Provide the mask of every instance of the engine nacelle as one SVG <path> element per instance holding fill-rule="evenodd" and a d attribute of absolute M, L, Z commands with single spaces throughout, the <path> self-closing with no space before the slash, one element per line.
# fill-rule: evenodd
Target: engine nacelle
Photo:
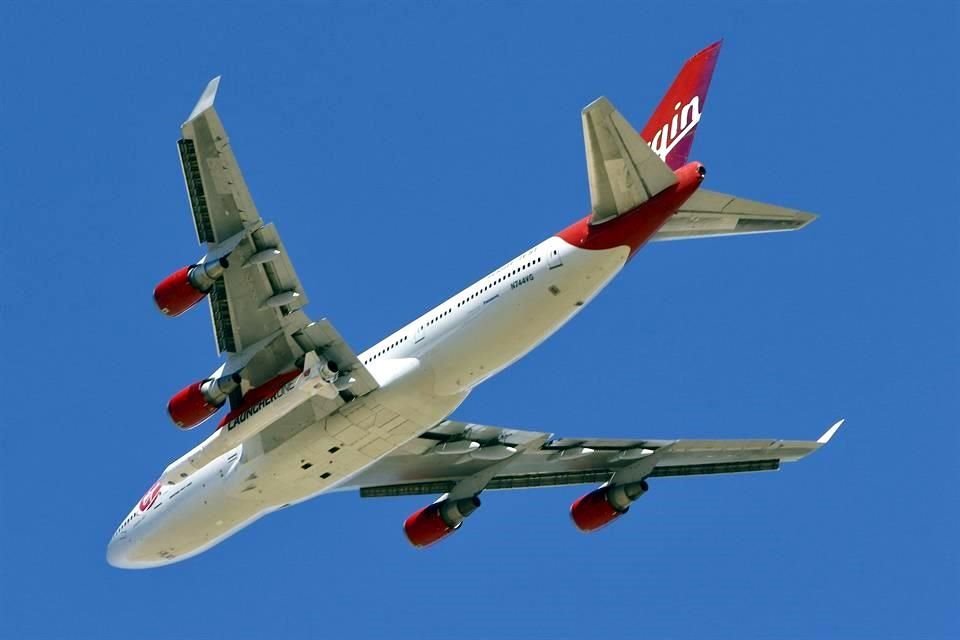
<path fill-rule="evenodd" d="M 583 532 L 592 532 L 608 524 L 628 511 L 630 504 L 645 493 L 649 488 L 646 482 L 642 481 L 621 485 L 603 486 L 579 498 L 571 505 L 570 512 L 571 518 L 578 529 Z"/>
<path fill-rule="evenodd" d="M 218 410 L 226 401 L 231 393 L 239 387 L 241 379 L 239 373 L 227 377 L 214 380 L 209 379 L 189 385 L 174 395 L 169 401 L 167 407 L 168 413 L 175 424 L 183 430 L 191 429 L 206 420 Z"/>
<path fill-rule="evenodd" d="M 155 287 L 153 296 L 158 308 L 165 314 L 171 316 L 177 316 L 194 306 L 207 295 L 212 288 L 215 281 L 222 276 L 224 271 L 230 265 L 225 257 L 214 261 L 188 266 L 178 270 L 163 280 Z"/>
<path fill-rule="evenodd" d="M 318 371 L 319 376 L 326 382 L 332 384 L 337 381 L 339 374 L 339 368 L 335 362 L 321 359 Z"/>
<path fill-rule="evenodd" d="M 416 512 L 406 519 L 403 526 L 405 534 L 412 545 L 419 548 L 435 543 L 460 527 L 465 519 L 477 509 L 481 504 L 477 495 L 469 498 L 452 501 L 444 500 L 430 505 Z"/>

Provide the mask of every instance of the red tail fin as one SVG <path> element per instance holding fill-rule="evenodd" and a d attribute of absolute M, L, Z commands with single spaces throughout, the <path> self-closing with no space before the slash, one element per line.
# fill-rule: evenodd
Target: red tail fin
<path fill-rule="evenodd" d="M 687 61 L 643 130 L 641 136 L 671 169 L 675 170 L 687 163 L 696 127 L 705 104 L 706 96 L 722 42 L 721 40 L 705 48 Z"/>

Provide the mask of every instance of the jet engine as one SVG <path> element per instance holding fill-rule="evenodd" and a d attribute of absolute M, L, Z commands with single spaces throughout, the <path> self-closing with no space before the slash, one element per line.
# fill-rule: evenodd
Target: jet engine
<path fill-rule="evenodd" d="M 328 383 L 332 384 L 337 381 L 339 374 L 339 369 L 336 363 L 332 361 L 319 359 L 318 364 L 318 373 L 322 380 Z"/>
<path fill-rule="evenodd" d="M 191 429 L 204 421 L 216 412 L 226 401 L 231 393 L 240 386 L 240 374 L 236 374 L 218 379 L 208 379 L 189 385 L 174 395 L 169 401 L 167 407 L 168 413 L 175 424 L 183 430 Z"/>
<path fill-rule="evenodd" d="M 644 494 L 649 488 L 646 482 L 642 481 L 620 485 L 603 486 L 579 498 L 571 505 L 570 514 L 575 526 L 581 531 L 586 533 L 599 529 L 627 512 L 631 503 Z"/>
<path fill-rule="evenodd" d="M 212 288 L 216 280 L 222 276 L 224 271 L 229 265 L 227 258 L 223 257 L 217 260 L 184 267 L 178 270 L 160 282 L 154 289 L 154 300 L 161 312 L 169 316 L 178 316 L 195 305 L 207 295 Z"/>
<path fill-rule="evenodd" d="M 432 504 L 416 512 L 406 519 L 403 526 L 405 534 L 411 544 L 418 548 L 427 546 L 438 541 L 460 527 L 465 519 L 475 511 L 481 504 L 477 496 L 458 500 L 442 500 Z"/>

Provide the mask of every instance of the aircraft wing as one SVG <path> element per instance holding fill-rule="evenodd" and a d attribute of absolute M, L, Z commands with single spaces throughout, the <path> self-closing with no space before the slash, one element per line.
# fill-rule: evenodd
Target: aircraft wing
<path fill-rule="evenodd" d="M 222 276 L 214 281 L 208 297 L 218 351 L 228 356 L 227 363 L 218 372 L 222 377 L 242 368 L 244 381 L 255 387 L 292 368 L 307 350 L 320 350 L 356 379 L 350 391 L 359 396 L 377 387 L 376 383 L 330 323 L 325 320 L 314 322 L 302 311 L 309 300 L 273 224 L 265 224 L 259 214 L 244 180 L 224 127 L 213 106 L 220 81 L 218 76 L 209 83 L 181 130 L 178 146 L 189 201 L 199 242 L 206 245 L 207 254 L 201 262 L 227 258 L 228 265 Z"/>
<path fill-rule="evenodd" d="M 337 488 L 341 490 L 358 489 L 362 497 L 383 497 L 460 492 L 465 496 L 484 490 L 511 489 L 608 482 L 633 482 L 649 477 L 667 477 L 777 470 L 781 463 L 799 460 L 827 443 L 842 424 L 842 420 L 834 425 L 817 441 L 801 441 L 766 439 L 722 440 L 640 440 L 576 438 L 551 439 L 550 434 L 450 421 L 446 421 L 390 454 Z"/>
<path fill-rule="evenodd" d="M 798 230 L 814 220 L 816 215 L 708 190 L 699 188 L 653 237 L 652 241 L 696 238 Z"/>

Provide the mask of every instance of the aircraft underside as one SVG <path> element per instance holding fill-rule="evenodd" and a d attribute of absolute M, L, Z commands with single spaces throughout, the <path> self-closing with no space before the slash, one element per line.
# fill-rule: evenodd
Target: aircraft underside
<path fill-rule="evenodd" d="M 330 490 L 447 418 L 476 386 L 530 351 L 576 314 L 623 266 L 629 253 L 625 247 L 599 251 L 577 250 L 555 237 L 527 252 L 525 262 L 541 259 L 520 278 L 502 280 L 481 294 L 468 310 L 449 301 L 433 312 L 434 316 L 452 306 L 456 310 L 445 324 L 421 333 L 421 341 L 409 341 L 382 360 L 374 360 L 368 368 L 381 386 L 366 396 L 355 399 L 331 415 L 315 421 L 316 412 L 308 402 L 249 441 L 208 464 L 187 486 L 163 486 L 153 509 L 177 513 L 142 525 L 135 545 L 129 545 L 124 552 L 127 564 L 164 564 L 195 555 L 274 510 L 312 498 Z M 392 337 L 418 334 L 419 319 Z M 399 378 L 390 376 L 398 360 L 410 360 Z M 491 275 L 494 282 L 511 270 L 509 264 Z M 360 355 L 361 359 L 373 358 L 369 352 Z M 305 472 L 323 468 L 321 474 Z"/>
<path fill-rule="evenodd" d="M 260 219 L 213 104 L 220 78 L 211 82 L 182 128 L 179 152 L 199 243 L 207 245 L 205 256 L 165 278 L 153 292 L 160 311 L 175 317 L 207 298 L 218 350 L 224 359 L 215 371 L 172 396 L 167 409 L 179 428 L 192 429 L 226 406 L 230 408 L 209 437 L 169 465 L 119 526 L 108 546 L 107 561 L 120 568 L 146 568 L 180 561 L 204 551 L 268 513 L 327 492 L 356 490 L 364 497 L 440 495 L 405 521 L 404 532 L 413 546 L 429 546 L 457 530 L 479 507 L 483 491 L 577 484 L 599 484 L 570 507 L 575 527 L 587 533 L 618 519 L 648 490 L 652 478 L 775 470 L 818 449 L 834 435 L 841 420 L 816 441 L 554 438 L 551 433 L 460 422 L 449 418 L 473 389 L 529 352 L 581 311 L 648 241 L 796 230 L 813 221 L 814 215 L 702 189 L 706 168 L 687 159 L 719 48 L 719 42 L 691 58 L 640 135 L 604 97 L 582 110 L 591 206 L 590 214 L 495 270 L 362 353 L 356 355 L 328 320 L 311 321 L 304 309 L 309 301 L 275 227 Z"/>

